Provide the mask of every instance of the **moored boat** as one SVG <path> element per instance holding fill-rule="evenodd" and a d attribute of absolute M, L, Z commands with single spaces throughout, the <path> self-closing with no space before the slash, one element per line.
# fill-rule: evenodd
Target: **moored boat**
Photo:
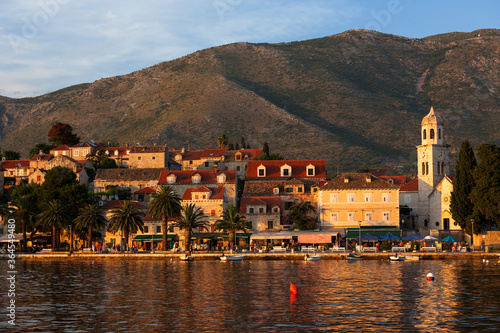
<path fill-rule="evenodd" d="M 390 261 L 403 261 L 405 260 L 405 256 L 399 256 L 395 255 L 397 256 L 390 256 Z"/>
<path fill-rule="evenodd" d="M 361 254 L 359 254 L 349 253 L 347 257 L 346 258 L 347 260 L 352 261 L 362 260 L 363 258 Z"/>
<path fill-rule="evenodd" d="M 242 256 L 221 256 L 220 259 L 221 262 L 232 261 L 242 261 L 244 259 L 245 255 L 240 255 Z"/>
<path fill-rule="evenodd" d="M 422 257 L 417 255 L 407 255 L 405 258 L 405 260 L 414 261 L 422 260 Z"/>
<path fill-rule="evenodd" d="M 193 261 L 194 259 L 194 257 L 192 256 L 182 256 L 178 258 L 182 261 Z"/>
<path fill-rule="evenodd" d="M 306 255 L 304 259 L 307 261 L 319 261 L 321 259 L 321 255 L 310 255 L 312 256 Z"/>

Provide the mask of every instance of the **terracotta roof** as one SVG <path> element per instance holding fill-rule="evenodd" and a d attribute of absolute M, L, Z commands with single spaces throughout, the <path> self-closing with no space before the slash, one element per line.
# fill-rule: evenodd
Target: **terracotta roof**
<path fill-rule="evenodd" d="M 378 177 L 386 181 L 393 184 L 397 186 L 401 186 L 405 184 L 406 182 L 406 176 L 382 176 Z"/>
<path fill-rule="evenodd" d="M 182 153 L 183 159 L 184 160 L 197 160 L 201 159 L 202 151 L 200 150 L 196 151 L 186 151 L 183 155 Z"/>
<path fill-rule="evenodd" d="M 228 150 L 226 149 L 203 149 L 205 150 L 201 150 L 201 158 L 204 159 L 215 158 L 219 158 L 224 155 L 224 153 Z"/>
<path fill-rule="evenodd" d="M 101 208 L 101 209 L 106 210 L 113 209 L 111 208 L 118 207 L 123 207 L 123 200 L 113 200 L 106 202 Z M 143 210 L 148 208 L 144 206 L 144 205 L 136 201 L 131 201 L 131 205 L 134 207 Z"/>
<path fill-rule="evenodd" d="M 164 152 L 167 150 L 167 146 L 132 146 L 134 147 L 130 147 L 130 153 L 151 153 Z"/>
<path fill-rule="evenodd" d="M 369 174 L 370 173 L 377 177 L 386 176 L 387 174 L 387 169 L 371 169 L 373 170 L 369 170 Z"/>
<path fill-rule="evenodd" d="M 113 180 L 136 180 L 141 181 L 156 180 L 160 177 L 160 173 L 169 169 L 165 168 L 145 168 L 129 169 L 120 168 L 116 169 L 97 169 L 96 179 Z"/>
<path fill-rule="evenodd" d="M 183 195 L 182 196 L 182 200 L 192 200 L 192 193 L 195 192 L 210 192 L 211 190 L 211 195 L 209 199 L 210 200 L 219 200 L 223 199 L 224 192 L 224 188 L 222 187 L 208 188 L 204 186 L 200 186 L 202 187 L 191 188 L 187 188 Z"/>
<path fill-rule="evenodd" d="M 285 181 L 285 185 L 304 185 L 304 182 L 301 181 L 295 178 L 291 178 L 293 179 L 287 180 Z"/>
<path fill-rule="evenodd" d="M 324 160 L 267 160 L 263 161 L 258 160 L 248 161 L 246 179 L 280 179 L 293 177 L 306 179 L 309 178 L 326 178 L 326 169 Z M 292 170 L 290 177 L 281 177 L 281 167 L 285 165 L 285 164 L 290 166 Z M 262 165 L 266 167 L 266 177 L 258 177 L 258 167 Z M 315 176 L 307 176 L 307 166 L 312 165 L 315 167 Z"/>
<path fill-rule="evenodd" d="M 147 187 L 140 189 L 132 193 L 135 194 L 147 194 L 156 193 L 156 190 L 151 188 L 152 187 Z"/>
<path fill-rule="evenodd" d="M 338 176 L 323 186 L 320 190 L 336 190 L 359 189 L 396 189 L 399 187 L 394 185 L 390 184 L 386 181 L 374 176 L 369 173 L 343 173 Z M 371 181 L 367 181 L 368 178 Z M 345 181 L 347 178 L 348 182 Z"/>
<path fill-rule="evenodd" d="M 247 205 L 261 205 L 266 204 L 266 213 L 270 213 L 273 207 L 277 206 L 280 208 L 280 212 L 284 210 L 284 203 L 279 196 L 265 196 L 261 197 L 242 197 L 240 204 L 240 214 L 246 214 L 247 209 Z"/>
<path fill-rule="evenodd" d="M 232 170 L 219 171 L 209 170 L 173 170 L 169 171 L 162 171 L 160 175 L 158 184 L 168 184 L 167 179 L 168 175 L 172 174 L 176 176 L 176 180 L 175 184 L 183 184 L 192 183 L 192 177 L 195 173 L 201 175 L 201 183 L 217 183 L 217 176 L 220 174 L 226 174 L 226 183 L 234 183 L 236 178 L 236 171 Z"/>
<path fill-rule="evenodd" d="M 30 165 L 30 160 L 5 160 L 1 162 L 0 166 L 5 169 L 24 168 L 28 168 Z"/>
<path fill-rule="evenodd" d="M 401 187 L 400 188 L 400 192 L 408 192 L 412 191 L 413 192 L 417 192 L 418 190 L 418 178 L 415 178 L 406 184 Z"/>
<path fill-rule="evenodd" d="M 235 157 L 237 153 L 241 153 L 242 157 L 241 161 L 242 160 L 250 160 L 255 157 L 260 156 L 262 153 L 262 149 L 241 149 L 239 150 L 227 150 L 224 155 L 225 159 L 223 160 L 228 161 L 235 161 L 236 159 Z"/>
<path fill-rule="evenodd" d="M 47 161 L 53 158 L 55 156 L 52 154 L 36 154 L 29 160 L 36 161 L 39 159 L 43 161 Z"/>
<path fill-rule="evenodd" d="M 62 146 L 59 146 L 50 150 L 51 151 L 69 150 L 69 146 L 65 145 L 60 145 Z"/>

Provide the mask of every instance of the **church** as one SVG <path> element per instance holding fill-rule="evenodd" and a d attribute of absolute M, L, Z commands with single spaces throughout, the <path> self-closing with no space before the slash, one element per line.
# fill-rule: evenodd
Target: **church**
<path fill-rule="evenodd" d="M 450 210 L 450 200 L 453 187 L 450 175 L 449 145 L 445 144 L 444 122 L 441 117 L 435 114 L 433 106 L 430 111 L 423 119 L 421 125 L 421 144 L 416 147 L 418 155 L 417 162 L 418 178 L 400 188 L 400 203 L 412 209 L 407 222 L 412 223 L 406 226 L 416 230 L 420 233 L 438 237 L 449 234 L 458 235 L 462 231 L 459 225 L 452 218 Z"/>

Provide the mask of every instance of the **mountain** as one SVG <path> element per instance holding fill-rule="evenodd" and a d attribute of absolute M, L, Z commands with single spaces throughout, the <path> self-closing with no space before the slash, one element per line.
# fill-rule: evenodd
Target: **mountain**
<path fill-rule="evenodd" d="M 190 143 L 191 150 L 215 146 L 217 137 L 226 132 L 230 142 L 239 142 L 242 135 L 253 149 L 268 141 L 272 152 L 278 152 L 289 159 L 326 159 L 329 172 L 357 170 L 364 164 L 370 167 L 388 167 L 401 173 L 410 173 L 414 171 L 421 119 L 428 113 L 432 101 L 435 111 L 445 120 L 446 140 L 455 154 L 462 140 L 467 139 L 475 145 L 485 142 L 500 143 L 500 70 L 500 30 L 488 29 L 465 33 L 450 33 L 415 39 L 362 30 L 352 30 L 333 36 L 298 42 L 271 44 L 238 43 L 207 49 L 122 76 L 108 78 L 67 88 L 35 98 L 12 99 L 0 96 L 0 148 L 20 151 L 24 154 L 38 142 L 46 142 L 46 135 L 52 123 L 59 121 L 71 124 L 78 135 L 87 140 L 136 144 L 166 144 L 170 147 L 180 148 Z"/>

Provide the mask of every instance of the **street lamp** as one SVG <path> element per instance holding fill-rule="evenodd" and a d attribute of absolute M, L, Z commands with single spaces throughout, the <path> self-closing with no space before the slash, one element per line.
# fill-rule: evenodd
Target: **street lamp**
<path fill-rule="evenodd" d="M 473 237 L 474 225 L 474 219 L 471 219 L 472 228 L 471 231 L 471 243 L 472 249 L 474 252 L 474 241 Z"/>

